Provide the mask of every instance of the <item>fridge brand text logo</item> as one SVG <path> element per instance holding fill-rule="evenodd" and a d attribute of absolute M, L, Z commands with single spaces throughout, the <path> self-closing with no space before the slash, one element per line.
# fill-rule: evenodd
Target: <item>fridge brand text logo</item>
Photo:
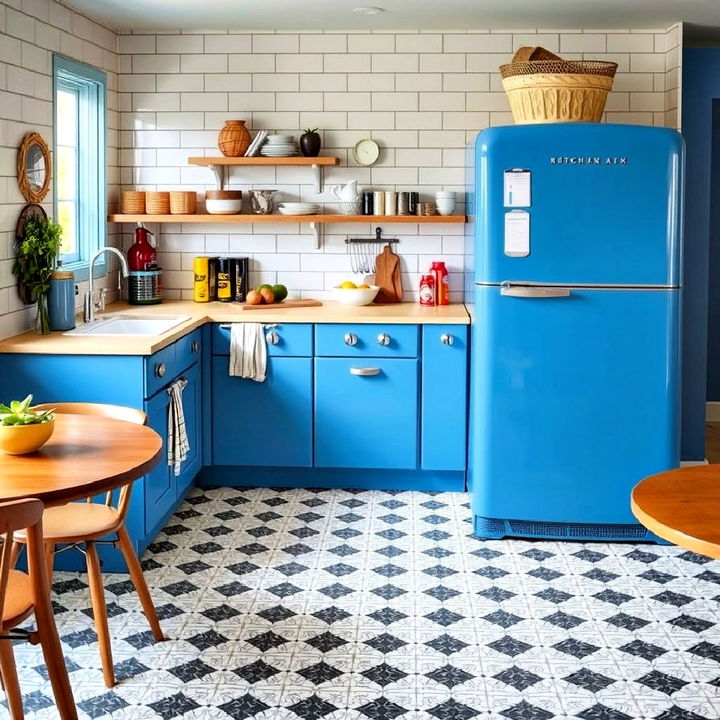
<path fill-rule="evenodd" d="M 609 156 L 604 158 L 599 156 L 578 157 L 558 156 L 550 156 L 550 164 L 592 165 L 628 165 L 628 158 L 621 156 Z"/>

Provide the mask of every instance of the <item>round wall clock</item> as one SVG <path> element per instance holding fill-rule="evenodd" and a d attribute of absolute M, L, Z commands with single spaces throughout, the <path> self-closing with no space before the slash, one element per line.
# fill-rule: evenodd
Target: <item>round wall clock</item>
<path fill-rule="evenodd" d="M 378 159 L 380 151 L 377 143 L 371 139 L 363 139 L 358 141 L 353 150 L 353 155 L 356 162 L 360 165 L 368 166 L 374 164 Z"/>

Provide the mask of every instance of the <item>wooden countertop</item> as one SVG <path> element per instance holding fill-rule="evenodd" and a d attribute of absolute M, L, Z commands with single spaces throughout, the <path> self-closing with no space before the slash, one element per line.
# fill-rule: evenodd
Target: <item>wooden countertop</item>
<path fill-rule="evenodd" d="M 174 315 L 188 315 L 189 319 L 160 335 L 88 336 L 66 336 L 58 331 L 42 337 L 31 331 L 0 341 L 0 353 L 52 354 L 65 355 L 151 355 L 196 328 L 208 322 L 312 323 L 348 323 L 439 324 L 470 324 L 470 319 L 464 304 L 454 304 L 438 307 L 423 307 L 416 303 L 406 303 L 355 307 L 329 301 L 318 307 L 278 309 L 268 305 L 268 310 L 244 311 L 236 303 L 195 303 L 191 301 L 167 301 L 158 305 L 145 307 L 131 306 L 124 302 L 115 303 L 108 307 L 107 314 L 125 313 L 145 317 L 158 317 Z"/>

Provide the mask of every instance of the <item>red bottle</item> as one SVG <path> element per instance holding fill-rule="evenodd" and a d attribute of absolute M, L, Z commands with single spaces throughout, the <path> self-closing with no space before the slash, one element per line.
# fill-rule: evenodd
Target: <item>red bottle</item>
<path fill-rule="evenodd" d="M 449 300 L 448 271 L 443 261 L 434 261 L 430 271 L 434 279 L 434 289 L 435 305 L 449 305 Z"/>
<path fill-rule="evenodd" d="M 144 271 L 157 264 L 157 253 L 155 249 L 149 242 L 149 237 L 152 233 L 141 225 L 134 230 L 135 236 L 134 242 L 128 250 L 127 253 L 128 266 L 130 271 Z"/>
<path fill-rule="evenodd" d="M 435 306 L 434 290 L 435 280 L 432 274 L 427 275 L 423 275 L 421 279 L 419 293 L 419 304 L 422 306 Z"/>

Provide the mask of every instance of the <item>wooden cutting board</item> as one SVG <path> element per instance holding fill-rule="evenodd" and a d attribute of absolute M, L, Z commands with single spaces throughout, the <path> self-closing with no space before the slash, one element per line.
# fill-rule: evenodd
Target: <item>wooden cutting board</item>
<path fill-rule="evenodd" d="M 297 308 L 322 306 L 322 301 L 311 299 L 304 299 L 302 300 L 286 300 L 280 303 L 270 304 L 258 304 L 256 305 L 246 304 L 241 305 L 243 310 L 272 310 L 290 308 Z"/>
<path fill-rule="evenodd" d="M 400 270 L 400 257 L 393 252 L 390 244 L 387 244 L 381 253 L 377 256 L 376 261 L 375 284 L 381 287 L 375 299 L 374 303 L 398 303 L 402 301 L 403 294 Z"/>

